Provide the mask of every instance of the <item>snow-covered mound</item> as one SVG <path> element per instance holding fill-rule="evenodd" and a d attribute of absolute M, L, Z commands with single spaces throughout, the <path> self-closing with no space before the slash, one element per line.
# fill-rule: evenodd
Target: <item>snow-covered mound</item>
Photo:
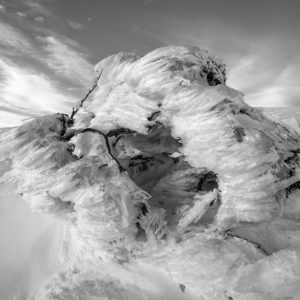
<path fill-rule="evenodd" d="M 300 181 L 299 164 L 300 142 L 297 130 L 244 103 L 242 93 L 226 86 L 225 66 L 220 60 L 197 48 L 176 46 L 157 49 L 142 57 L 125 53 L 114 55 L 99 62 L 95 68 L 97 87 L 92 97 L 79 106 L 79 111 L 70 115 L 59 114 L 43 117 L 1 134 L 0 157 L 10 165 L 10 170 L 3 175 L 2 181 L 17 182 L 19 193 L 33 211 L 54 217 L 64 230 L 63 238 L 59 229 L 52 231 L 50 240 L 61 243 L 62 249 L 56 253 L 62 259 L 55 265 L 57 273 L 52 276 L 50 271 L 44 274 L 44 284 L 19 280 L 19 284 L 26 285 L 23 289 L 6 288 L 0 295 L 16 299 L 241 299 L 300 299 Z M 0 271 L 2 278 L 6 272 Z"/>

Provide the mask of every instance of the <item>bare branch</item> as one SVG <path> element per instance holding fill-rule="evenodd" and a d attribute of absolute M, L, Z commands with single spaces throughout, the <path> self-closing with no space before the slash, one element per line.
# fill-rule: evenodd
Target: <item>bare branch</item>
<path fill-rule="evenodd" d="M 103 70 L 103 68 L 102 67 L 101 71 L 95 80 L 93 85 L 89 90 L 87 94 L 85 96 L 74 109 L 74 106 L 72 109 L 71 117 L 70 115 L 71 120 L 74 120 L 74 117 L 75 115 L 83 105 L 85 101 L 89 96 L 95 89 L 97 86 L 97 84 L 102 74 Z"/>
<path fill-rule="evenodd" d="M 124 169 L 118 160 L 114 155 L 111 149 L 108 136 L 106 134 L 99 130 L 94 128 L 87 128 L 83 129 L 79 129 L 72 132 L 65 140 L 68 141 L 73 137 L 79 134 L 81 134 L 86 132 L 90 132 L 97 133 L 104 137 L 108 153 L 111 157 L 117 164 L 121 173 L 122 172 L 126 171 L 126 169 Z"/>

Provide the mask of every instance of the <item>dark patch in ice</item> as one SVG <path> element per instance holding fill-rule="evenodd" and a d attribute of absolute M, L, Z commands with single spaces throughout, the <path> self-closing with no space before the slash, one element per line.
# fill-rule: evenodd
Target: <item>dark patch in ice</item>
<path fill-rule="evenodd" d="M 242 114 L 246 115 L 252 119 L 257 120 L 258 120 L 256 116 L 252 113 L 252 109 L 245 108 L 241 108 L 239 111 L 240 114 Z"/>
<path fill-rule="evenodd" d="M 217 176 L 214 172 L 211 172 L 207 173 L 203 176 L 200 179 L 197 186 L 197 191 L 203 191 L 208 192 L 212 191 L 216 188 L 218 188 L 217 177 Z"/>
<path fill-rule="evenodd" d="M 184 294 L 186 287 L 186 286 L 182 284 L 179 284 L 180 289 Z"/>
<path fill-rule="evenodd" d="M 227 105 L 231 105 L 233 103 L 230 99 L 226 98 L 225 99 L 221 101 L 215 105 L 210 108 L 210 111 L 212 111 L 218 108 L 221 111 L 225 110 L 225 106 Z"/>
<path fill-rule="evenodd" d="M 104 164 L 98 167 L 99 170 L 108 165 L 107 163 Z"/>
<path fill-rule="evenodd" d="M 62 137 L 64 136 L 66 132 L 68 127 L 71 127 L 68 124 L 71 122 L 67 122 L 71 120 L 72 121 L 67 114 L 59 113 L 56 114 L 59 116 L 55 118 L 62 122 L 62 129 L 60 133 L 59 133 Z M 72 122 L 71 124 L 73 124 Z"/>
<path fill-rule="evenodd" d="M 290 150 L 288 151 L 292 154 L 291 155 L 283 161 L 289 166 L 288 175 L 291 177 L 295 176 L 296 172 L 296 169 L 298 169 L 299 163 L 299 159 L 300 149 L 296 149 L 294 150 Z M 286 188 L 286 196 L 288 196 L 296 190 L 300 189 L 300 181 L 298 181 Z"/>
<path fill-rule="evenodd" d="M 115 136 L 116 137 L 120 135 L 125 134 L 133 133 L 135 132 L 127 128 L 122 128 L 122 127 L 120 128 L 116 128 L 118 129 L 110 130 L 107 134 L 106 133 L 107 137 L 111 137 Z"/>
<path fill-rule="evenodd" d="M 239 143 L 243 142 L 245 136 L 246 136 L 244 128 L 243 128 L 239 126 L 234 126 L 233 129 L 234 136 L 238 143 L 239 141 Z"/>
<path fill-rule="evenodd" d="M 153 121 L 162 113 L 160 111 L 156 111 L 152 113 L 150 117 L 149 115 L 148 119 L 147 117 L 148 121 Z"/>
<path fill-rule="evenodd" d="M 214 72 L 210 71 L 207 75 L 207 81 L 210 86 L 214 86 L 219 85 L 222 83 L 219 78 L 218 78 L 214 75 L 216 75 Z"/>
<path fill-rule="evenodd" d="M 286 189 L 286 194 L 287 196 L 295 191 L 300 189 L 300 181 L 299 181 L 295 183 L 290 186 Z"/>

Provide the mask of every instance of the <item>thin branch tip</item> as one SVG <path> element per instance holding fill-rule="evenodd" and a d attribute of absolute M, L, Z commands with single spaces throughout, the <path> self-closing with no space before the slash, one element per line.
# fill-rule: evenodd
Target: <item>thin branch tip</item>
<path fill-rule="evenodd" d="M 92 92 L 94 91 L 97 86 L 98 82 L 102 75 L 104 69 L 102 67 L 101 71 L 96 78 L 92 86 L 88 91 L 84 98 L 78 103 L 80 104 L 72 108 L 72 112 L 70 117 L 72 121 L 74 121 L 74 117 L 75 115 L 83 105 L 84 103 Z"/>

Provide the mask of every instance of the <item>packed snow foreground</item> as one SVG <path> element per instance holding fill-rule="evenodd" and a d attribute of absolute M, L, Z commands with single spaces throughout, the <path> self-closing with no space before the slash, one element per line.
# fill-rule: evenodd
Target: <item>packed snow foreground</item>
<path fill-rule="evenodd" d="M 260 111 L 244 103 L 242 93 L 226 86 L 225 66 L 220 60 L 197 48 L 176 46 L 157 49 L 142 57 L 126 53 L 120 53 L 102 60 L 95 68 L 95 76 L 98 80 L 95 92 L 72 117 L 61 113 L 36 119 L 1 135 L 0 156 L 8 171 L 2 176 L 2 182 L 9 182 L 11 187 L 2 184 L 1 217 L 8 225 L 1 232 L 0 299 L 76 299 L 87 300 L 98 299 L 171 300 L 178 299 L 259 300 L 300 299 L 300 184 L 299 161 L 300 145 L 298 133 L 280 122 L 268 118 Z M 20 201 L 19 196 L 12 196 L 15 188 L 31 210 Z M 19 213 L 8 203 L 16 203 Z M 27 232 L 25 224 L 34 222 Z M 10 228 L 19 223 L 18 231 Z M 7 230 L 12 233 L 5 237 Z"/>

